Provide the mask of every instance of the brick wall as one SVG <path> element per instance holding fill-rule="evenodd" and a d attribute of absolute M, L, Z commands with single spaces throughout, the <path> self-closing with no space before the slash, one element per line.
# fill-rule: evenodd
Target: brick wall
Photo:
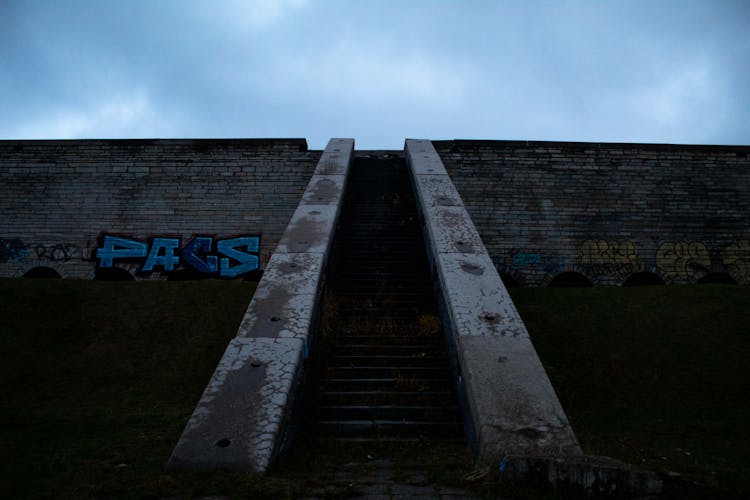
<path fill-rule="evenodd" d="M 269 257 L 295 209 L 320 156 L 321 151 L 308 151 L 304 139 L 279 140 L 86 140 L 64 141 L 0 141 L 0 272 L 0 276 L 20 276 L 33 267 L 41 266 L 54 268 L 64 277 L 91 278 L 94 274 L 95 262 L 92 258 L 101 232 L 116 233 L 143 240 L 156 236 L 178 236 L 185 242 L 194 234 L 214 235 L 218 238 L 253 233 L 262 233 L 260 245 L 261 262 Z"/>
<path fill-rule="evenodd" d="M 434 144 L 499 270 L 525 285 L 545 285 L 563 271 L 579 272 L 596 284 L 620 284 L 635 272 L 653 272 L 668 283 L 693 283 L 710 273 L 727 273 L 737 282 L 750 284 L 750 146 L 698 146 L 499 141 L 435 141 Z"/>

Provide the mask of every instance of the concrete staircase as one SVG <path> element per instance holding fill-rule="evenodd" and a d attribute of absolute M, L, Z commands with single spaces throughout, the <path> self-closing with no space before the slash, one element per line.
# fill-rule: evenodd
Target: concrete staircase
<path fill-rule="evenodd" d="M 321 330 L 320 363 L 311 418 L 316 433 L 341 438 L 376 439 L 419 439 L 424 437 L 463 440 L 463 427 L 440 320 L 432 288 L 428 264 L 407 168 L 403 157 L 387 154 L 355 158 L 345 196 L 340 224 L 335 241 Z"/>

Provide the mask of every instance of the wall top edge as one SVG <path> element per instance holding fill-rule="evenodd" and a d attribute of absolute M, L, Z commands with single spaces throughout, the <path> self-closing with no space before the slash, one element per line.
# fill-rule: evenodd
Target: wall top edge
<path fill-rule="evenodd" d="M 299 147 L 306 152 L 308 148 L 306 138 L 189 138 L 164 139 L 158 138 L 140 138 L 138 139 L 0 139 L 0 146 L 17 145 L 66 145 L 106 144 L 132 146 L 147 145 L 190 145 L 194 144 L 203 146 L 214 145 L 242 145 L 263 146 L 280 144 Z"/>
<path fill-rule="evenodd" d="M 733 152 L 750 152 L 750 145 L 687 144 L 652 143 L 612 142 L 534 141 L 512 140 L 486 140 L 464 139 L 455 139 L 451 140 L 431 140 L 432 144 L 436 149 L 457 151 L 479 147 L 498 149 L 525 147 L 552 147 L 574 149 L 613 149 L 634 148 L 652 150 L 691 150 Z"/>
<path fill-rule="evenodd" d="M 396 150 L 374 149 L 355 149 L 354 153 L 355 157 L 372 156 L 376 156 L 387 155 L 404 158 L 404 150 Z"/>

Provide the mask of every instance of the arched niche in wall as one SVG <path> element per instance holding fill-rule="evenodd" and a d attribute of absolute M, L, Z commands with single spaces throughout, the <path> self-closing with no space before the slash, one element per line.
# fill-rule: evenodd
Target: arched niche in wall
<path fill-rule="evenodd" d="M 701 278 L 697 280 L 697 284 L 729 284 L 736 285 L 737 283 L 728 273 L 714 272 L 710 272 Z"/>
<path fill-rule="evenodd" d="M 661 277 L 654 273 L 648 272 L 638 272 L 630 275 L 621 285 L 625 287 L 634 286 L 648 286 L 665 285 L 664 281 Z"/>
<path fill-rule="evenodd" d="M 211 277 L 192 268 L 185 268 L 170 272 L 167 276 L 167 281 L 184 281 L 201 280 Z"/>
<path fill-rule="evenodd" d="M 125 269 L 114 267 L 110 268 L 97 268 L 94 278 L 95 280 L 110 281 L 134 281 L 135 279 L 133 275 Z"/>
<path fill-rule="evenodd" d="M 242 277 L 243 281 L 255 282 L 259 282 L 263 275 L 263 270 L 261 269 L 256 269 L 258 270 L 251 271 L 247 273 Z"/>
<path fill-rule="evenodd" d="M 41 279 L 60 279 L 61 275 L 54 268 L 39 266 L 41 267 L 35 267 L 26 272 L 23 276 L 24 278 Z"/>
<path fill-rule="evenodd" d="M 567 271 L 557 275 L 552 279 L 548 285 L 550 287 L 588 287 L 592 286 L 591 281 L 585 276 L 583 274 L 572 271 Z"/>

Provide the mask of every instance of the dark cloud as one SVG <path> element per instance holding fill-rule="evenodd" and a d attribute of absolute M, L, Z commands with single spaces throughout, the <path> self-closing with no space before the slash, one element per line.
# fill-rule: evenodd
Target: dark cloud
<path fill-rule="evenodd" d="M 746 2 L 510 2 L 501 4 L 473 2 L 307 2 L 300 0 L 236 1 L 218 4 L 196 1 L 0 2 L 0 137 L 307 137 L 312 147 L 322 147 L 330 136 L 355 136 L 359 147 L 400 148 L 404 137 L 454 138 L 537 139 L 748 144 L 750 140 L 750 8 Z"/>

